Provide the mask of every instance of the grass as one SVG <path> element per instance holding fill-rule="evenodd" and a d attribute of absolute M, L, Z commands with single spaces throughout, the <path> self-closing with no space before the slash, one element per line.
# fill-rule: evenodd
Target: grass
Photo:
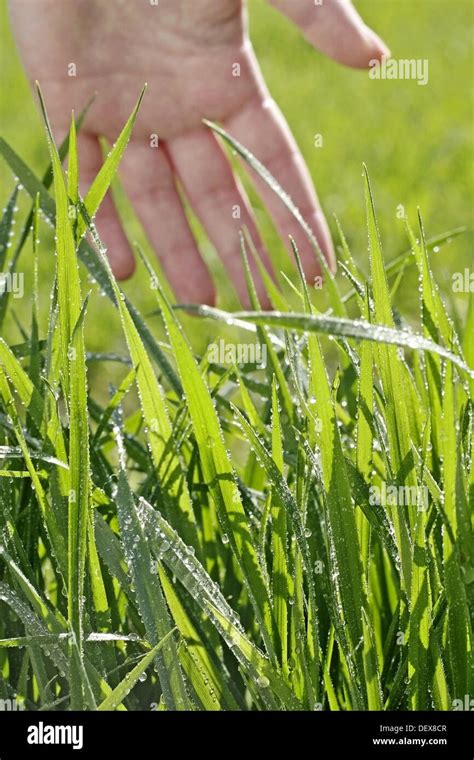
<path fill-rule="evenodd" d="M 0 672 L 0 698 L 20 700 L 28 709 L 131 710 L 451 710 L 473 689 L 472 614 L 474 594 L 473 494 L 474 490 L 473 355 L 474 297 L 462 330 L 455 329 L 432 273 L 430 252 L 458 233 L 448 232 L 427 240 L 420 215 L 414 232 L 406 221 L 407 251 L 391 265 L 385 263 L 368 173 L 363 172 L 371 275 L 361 273 L 341 232 L 341 278 L 324 273 L 329 309 L 318 310 L 303 278 L 297 248 L 292 299 L 267 280 L 274 312 L 261 311 L 247 262 L 253 252 L 242 234 L 242 260 L 253 310 L 234 313 L 203 307 L 191 309 L 195 321 L 217 326 L 232 343 L 257 341 L 266 348 L 267 366 L 212 363 L 192 345 L 181 323 L 183 311 L 171 305 L 166 288 L 139 246 L 137 250 L 162 329 L 159 340 L 114 280 L 93 219 L 119 165 L 140 101 L 84 199 L 77 192 L 76 122 L 65 145 L 56 149 L 42 104 L 51 158 L 50 169 L 40 181 L 5 140 L 0 141 L 0 153 L 17 180 L 0 224 L 1 265 L 12 274 L 20 256 L 30 255 L 39 270 L 39 230 L 54 225 L 57 251 L 47 321 L 38 320 L 40 289 L 33 289 L 29 325 L 18 343 L 0 339 Z M 90 353 L 85 337 L 90 291 L 103 291 L 123 334 L 119 355 Z M 410 268 L 418 270 L 419 325 L 414 331 L 392 304 Z M 105 402 L 88 383 L 91 365 L 107 366 L 116 363 L 119 377 Z M 214 125 L 209 125 L 265 178 L 298 219 L 298 210 L 254 157 Z M 31 199 L 25 218 L 9 249 L 19 192 Z M 1 320 L 15 319 L 16 299 L 3 295 Z M 79 260 L 88 272 L 87 291 L 80 277 Z M 397 499 L 373 499 L 385 489 Z M 68 152 L 68 177 L 61 166 Z"/>

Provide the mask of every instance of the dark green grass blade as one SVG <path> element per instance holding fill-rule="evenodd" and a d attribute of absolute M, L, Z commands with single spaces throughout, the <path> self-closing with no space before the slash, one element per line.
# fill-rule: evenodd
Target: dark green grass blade
<path fill-rule="evenodd" d="M 155 646 L 167 636 L 173 628 L 156 572 L 153 571 L 153 565 L 147 540 L 137 515 L 134 501 L 125 470 L 126 463 L 121 434 L 117 427 L 116 436 L 119 453 L 120 468 L 118 478 L 117 505 L 123 548 L 135 589 L 139 610 L 144 623 L 150 643 Z M 168 709 L 191 709 L 178 659 L 175 641 L 168 637 L 161 650 L 156 655 L 156 659 L 162 691 Z"/>

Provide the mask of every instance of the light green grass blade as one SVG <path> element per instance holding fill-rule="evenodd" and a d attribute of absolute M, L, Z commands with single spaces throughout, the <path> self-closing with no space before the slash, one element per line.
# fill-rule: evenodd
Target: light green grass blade
<path fill-rule="evenodd" d="M 69 364 L 68 353 L 73 332 L 80 316 L 82 304 L 78 266 L 75 248 L 75 242 L 69 218 L 69 202 L 61 162 L 55 144 L 44 101 L 41 92 L 38 87 L 38 92 L 49 144 L 53 171 L 56 208 L 56 235 L 57 257 L 58 296 L 60 319 L 58 328 L 61 336 L 61 349 L 62 365 L 64 374 L 63 380 L 67 396 L 69 391 L 69 377 L 65 369 Z"/>
<path fill-rule="evenodd" d="M 167 497 L 166 510 L 170 519 L 177 520 L 190 544 L 197 544 L 195 518 L 187 484 L 173 437 L 173 432 L 163 392 L 153 369 L 150 359 L 104 254 L 101 254 L 115 297 L 134 370 L 150 450 L 158 478 L 163 487 L 163 493 Z M 176 473 L 169 485 L 165 485 L 164 480 L 170 471 Z"/>
<path fill-rule="evenodd" d="M 366 609 L 362 609 L 363 635 L 363 650 L 364 670 L 366 679 L 367 703 L 367 707 L 369 711 L 379 711 L 383 709 L 383 701 L 376 647 L 374 634 L 372 625 L 365 610 Z"/>
<path fill-rule="evenodd" d="M 87 407 L 87 375 L 84 340 L 84 330 L 85 304 L 71 337 L 69 352 L 70 397 L 69 402 L 69 462 L 71 478 L 70 483 L 69 508 L 68 555 L 69 559 L 68 582 L 69 598 L 68 603 L 69 617 L 75 633 L 80 657 L 83 649 L 83 604 L 87 549 L 87 541 L 90 521 L 91 493 L 88 414 Z M 93 534 L 89 537 L 93 543 Z"/>
<path fill-rule="evenodd" d="M 255 679 L 258 691 L 264 696 L 268 689 L 268 699 L 272 694 L 280 699 L 286 710 L 296 710 L 301 709 L 301 705 L 292 694 L 281 677 L 276 672 L 268 659 L 264 657 L 261 653 L 241 632 L 232 622 L 220 613 L 212 604 L 208 602 L 208 609 L 213 613 L 230 644 L 232 649 L 237 649 L 245 659 Z"/>
<path fill-rule="evenodd" d="M 40 394 L 7 343 L 0 337 L 0 364 L 4 369 L 16 391 L 25 409 L 27 410 L 38 429 L 41 429 L 43 416 L 43 400 Z"/>
<path fill-rule="evenodd" d="M 149 651 L 131 671 L 127 673 L 123 680 L 110 693 L 97 708 L 100 711 L 109 711 L 116 710 L 124 701 L 135 685 L 146 672 L 168 639 L 172 636 L 176 629 L 172 629 Z"/>
<path fill-rule="evenodd" d="M 360 348 L 360 369 L 358 391 L 357 412 L 356 447 L 356 467 L 366 483 L 370 484 L 373 465 L 374 394 L 373 381 L 373 345 L 368 341 L 364 341 Z M 357 516 L 357 526 L 361 549 L 361 555 L 366 578 L 369 567 L 369 547 L 370 533 L 369 522 L 360 509 Z M 369 294 L 367 290 L 365 301 L 363 305 L 363 316 L 367 321 L 370 315 Z"/>
<path fill-rule="evenodd" d="M 11 236 L 13 225 L 18 193 L 18 186 L 15 187 L 5 207 L 0 223 L 0 273 L 4 271 L 5 262 L 8 254 L 8 249 L 11 245 Z M 4 294 L 2 293 L 0 296 L 1 299 Z"/>
<path fill-rule="evenodd" d="M 79 671 L 83 670 L 83 604 L 91 489 L 89 462 L 89 431 L 87 405 L 87 374 L 84 339 L 84 321 L 86 304 L 82 304 L 81 290 L 74 237 L 69 216 L 69 201 L 60 158 L 55 144 L 41 91 L 37 88 L 49 143 L 54 182 L 56 209 L 57 285 L 58 291 L 60 346 L 62 373 L 62 384 L 68 405 L 69 415 L 69 461 L 71 477 L 70 486 L 68 524 L 68 615 L 77 650 L 73 646 L 71 655 L 72 695 L 73 707 L 80 709 L 83 703 L 82 683 L 77 684 L 73 672 L 76 667 L 76 654 L 80 661 Z M 77 180 L 75 130 L 73 126 L 70 136 L 70 153 L 73 158 L 72 178 Z M 78 190 L 70 185 L 70 191 L 75 197 Z"/>
<path fill-rule="evenodd" d="M 133 111 L 96 177 L 93 181 L 84 199 L 84 204 L 90 219 L 94 218 L 111 184 L 116 173 L 126 147 L 130 139 L 134 124 L 146 89 L 146 84 L 141 92 L 135 107 Z M 85 232 L 88 225 L 81 216 L 78 220 L 77 232 L 79 240 Z"/>
<path fill-rule="evenodd" d="M 77 209 L 79 182 L 79 173 L 78 160 L 77 143 L 76 124 L 73 111 L 72 115 L 69 136 L 68 170 L 67 173 L 67 192 L 69 200 L 72 205 L 73 210 L 70 209 L 70 215 L 71 221 L 75 221 L 77 214 Z"/>
<path fill-rule="evenodd" d="M 462 346 L 467 365 L 472 369 L 474 369 L 474 341 L 471 339 L 474 334 L 474 293 L 471 292 L 469 299 L 468 311 L 464 333 Z M 474 378 L 471 376 L 470 383 L 470 389 L 471 397 L 474 397 Z"/>
<path fill-rule="evenodd" d="M 416 240 L 408 224 L 407 228 L 408 234 L 414 253 L 420 276 L 422 289 L 422 319 L 425 330 L 435 342 L 440 342 L 440 334 L 446 346 L 450 346 L 454 339 L 454 346 L 458 353 L 459 347 L 453 328 L 452 321 L 448 315 L 432 272 L 428 256 L 427 246 L 421 213 L 418 211 L 418 222 L 420 233 L 420 243 Z"/>

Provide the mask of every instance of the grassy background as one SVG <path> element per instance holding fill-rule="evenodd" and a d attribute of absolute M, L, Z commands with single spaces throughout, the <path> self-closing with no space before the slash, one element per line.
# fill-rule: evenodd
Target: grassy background
<path fill-rule="evenodd" d="M 402 202 L 412 220 L 419 205 L 422 211 L 428 236 L 462 224 L 472 224 L 473 201 L 472 158 L 473 97 L 469 85 L 473 61 L 470 31 L 474 10 L 470 0 L 418 0 L 359 0 L 355 3 L 369 24 L 387 41 L 395 58 L 427 58 L 429 62 L 429 85 L 420 87 L 416 81 L 372 81 L 365 72 L 344 69 L 313 50 L 290 24 L 262 0 L 249 0 L 252 38 L 271 92 L 287 117 L 312 174 L 333 229 L 332 214 L 338 214 L 355 257 L 362 263 L 368 257 L 362 194 L 361 165 L 365 160 L 372 178 L 386 257 L 390 258 L 405 247 L 403 224 L 396 217 L 396 206 Z M 6 1 L 0 0 L 0 65 L 3 94 L 0 104 L 1 132 L 32 168 L 41 173 L 49 158 L 41 123 L 9 30 Z M 433 266 L 447 296 L 451 297 L 451 272 L 461 270 L 472 261 L 472 236 L 466 235 L 441 250 Z M 118 331 L 110 325 L 113 309 L 97 296 L 90 307 L 97 316 L 89 347 L 103 349 L 105 337 L 111 350 Z M 148 305 L 143 273 L 139 273 L 125 287 L 139 307 L 146 311 Z M 280 242 L 273 236 L 258 199 L 252 196 L 259 221 L 271 247 L 285 255 Z M 54 264 L 45 234 L 41 276 L 49 279 Z M 5 200 L 11 190 L 11 175 L 0 161 L 1 202 Z M 410 287 L 402 288 L 401 306 L 411 311 Z M 21 267 L 29 280 L 30 266 L 25 253 Z M 323 135 L 323 148 L 314 148 L 314 134 Z M 462 314 L 465 300 L 461 297 L 453 306 Z M 133 219 L 127 214 L 133 231 Z"/>

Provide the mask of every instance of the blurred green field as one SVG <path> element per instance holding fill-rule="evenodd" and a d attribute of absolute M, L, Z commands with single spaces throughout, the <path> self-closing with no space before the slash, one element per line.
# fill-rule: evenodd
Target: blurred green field
<path fill-rule="evenodd" d="M 396 217 L 397 204 L 402 203 L 413 221 L 420 206 L 428 237 L 460 225 L 471 226 L 474 201 L 472 175 L 473 141 L 472 53 L 471 34 L 474 6 L 470 0 L 418 0 L 358 0 L 356 5 L 370 25 L 387 41 L 395 58 L 420 58 L 429 60 L 429 85 L 420 87 L 416 81 L 374 81 L 364 72 L 348 70 L 324 58 L 307 44 L 296 29 L 262 0 L 249 0 L 251 35 L 271 92 L 285 114 L 310 169 L 334 232 L 333 213 L 339 217 L 355 257 L 363 263 L 368 255 L 362 191 L 361 164 L 366 161 L 372 179 L 386 257 L 390 258 L 405 248 L 404 224 Z M 40 119 L 11 37 L 5 0 L 0 1 L 2 95 L 0 103 L 0 133 L 37 173 L 42 172 L 48 161 L 48 152 Z M 432 264 L 446 296 L 452 299 L 451 274 L 472 263 L 472 236 L 467 233 L 442 249 Z M 91 349 L 112 348 L 117 331 L 108 320 L 114 320 L 112 308 L 97 296 L 91 300 L 93 330 L 88 341 Z M 126 290 L 146 313 L 149 304 L 142 272 L 126 284 Z M 258 199 L 252 196 L 257 216 L 270 247 L 285 257 L 283 246 L 272 233 Z M 40 277 L 50 280 L 54 263 L 48 239 L 45 235 Z M 3 204 L 12 189 L 11 174 L 0 160 L 0 199 Z M 400 293 L 400 307 L 412 311 L 409 286 Z M 462 296 L 452 306 L 462 316 L 466 301 Z M 25 250 L 21 270 L 29 277 L 30 263 Z M 323 148 L 314 147 L 315 133 L 323 137 Z M 224 281 L 222 305 L 229 305 Z M 414 272 L 406 281 L 415 287 Z M 25 321 L 28 317 L 29 304 L 25 298 Z M 21 319 L 23 305 L 17 311 Z"/>

